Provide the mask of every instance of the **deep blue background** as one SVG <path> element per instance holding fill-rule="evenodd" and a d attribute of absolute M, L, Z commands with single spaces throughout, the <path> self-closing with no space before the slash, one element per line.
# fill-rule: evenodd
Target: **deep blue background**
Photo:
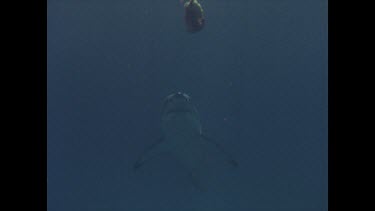
<path fill-rule="evenodd" d="M 133 211 L 164 210 L 190 211 L 194 210 L 289 211 L 315 211 L 328 210 L 327 189 L 328 174 L 327 141 L 327 76 L 327 0 L 202 0 L 206 15 L 206 28 L 197 34 L 186 34 L 183 21 L 183 8 L 177 0 L 48 0 L 48 207 L 48 211 L 119 210 Z M 166 158 L 160 158 L 136 174 L 132 170 L 132 165 L 145 148 L 160 136 L 160 112 L 164 96 L 176 91 L 182 91 L 189 94 L 200 112 L 204 129 L 227 149 L 237 157 L 241 167 L 229 172 L 220 189 L 204 192 L 195 192 L 179 164 Z"/>

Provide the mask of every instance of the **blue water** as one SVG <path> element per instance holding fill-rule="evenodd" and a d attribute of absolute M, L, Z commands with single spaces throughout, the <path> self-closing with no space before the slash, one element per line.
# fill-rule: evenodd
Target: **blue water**
<path fill-rule="evenodd" d="M 48 0 L 48 102 L 48 192 L 48 211 L 90 211 L 94 210 L 129 211 L 234 211 L 328 211 L 327 188 L 328 179 L 327 136 L 328 85 L 327 48 L 327 0 L 201 0 L 206 16 L 206 27 L 200 32 L 193 34 L 186 33 L 183 20 L 183 8 L 178 0 Z M 160 113 L 164 97 L 176 91 L 182 91 L 190 95 L 200 114 L 204 131 L 214 138 L 237 158 L 239 168 L 221 170 L 212 178 L 217 182 L 215 187 L 205 192 L 198 191 L 193 188 L 186 173 L 179 163 L 168 157 L 158 157 L 138 172 L 133 172 L 132 165 L 144 149 L 160 137 Z"/>

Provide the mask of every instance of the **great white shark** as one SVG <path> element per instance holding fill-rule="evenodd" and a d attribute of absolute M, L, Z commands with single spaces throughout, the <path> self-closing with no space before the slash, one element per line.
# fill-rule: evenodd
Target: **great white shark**
<path fill-rule="evenodd" d="M 162 137 L 155 143 L 145 150 L 145 151 L 134 164 L 134 169 L 137 170 L 147 161 L 157 156 L 168 153 L 168 154 L 172 154 L 185 166 L 194 186 L 200 190 L 204 190 L 206 188 L 199 178 L 199 173 L 205 166 L 207 160 L 211 160 L 221 156 L 220 162 L 228 163 L 232 166 L 237 167 L 238 163 L 230 154 L 226 152 L 222 146 L 212 139 L 207 137 L 202 131 L 202 125 L 196 107 L 192 104 L 190 96 L 181 92 L 177 92 L 166 97 L 162 110 L 162 116 L 161 120 L 162 128 Z"/>

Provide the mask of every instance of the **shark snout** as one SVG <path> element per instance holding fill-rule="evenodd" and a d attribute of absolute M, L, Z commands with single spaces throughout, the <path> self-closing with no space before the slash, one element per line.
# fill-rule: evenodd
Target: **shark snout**
<path fill-rule="evenodd" d="M 189 101 L 190 100 L 190 96 L 185 93 L 181 92 L 176 92 L 178 93 L 169 94 L 171 95 L 167 96 L 166 101 L 181 101 L 181 100 L 185 101 Z"/>
<path fill-rule="evenodd" d="M 168 114 L 176 112 L 180 112 L 184 111 L 185 112 L 194 110 L 193 106 L 190 101 L 190 96 L 185 93 L 181 92 L 178 92 L 168 95 L 164 103 L 163 109 L 163 113 L 166 114 Z"/>
<path fill-rule="evenodd" d="M 175 95 L 175 98 L 180 99 L 189 100 L 190 97 L 186 94 L 181 92 L 177 92 Z"/>

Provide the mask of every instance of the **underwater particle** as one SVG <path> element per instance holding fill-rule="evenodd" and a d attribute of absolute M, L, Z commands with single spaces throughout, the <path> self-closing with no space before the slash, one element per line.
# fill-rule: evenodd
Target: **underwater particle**
<path fill-rule="evenodd" d="M 198 1 L 199 0 L 186 0 L 188 1 L 184 4 L 185 14 L 185 23 L 187 31 L 187 32 L 194 33 L 200 31 L 204 28 L 205 24 L 204 12 L 202 7 Z"/>

